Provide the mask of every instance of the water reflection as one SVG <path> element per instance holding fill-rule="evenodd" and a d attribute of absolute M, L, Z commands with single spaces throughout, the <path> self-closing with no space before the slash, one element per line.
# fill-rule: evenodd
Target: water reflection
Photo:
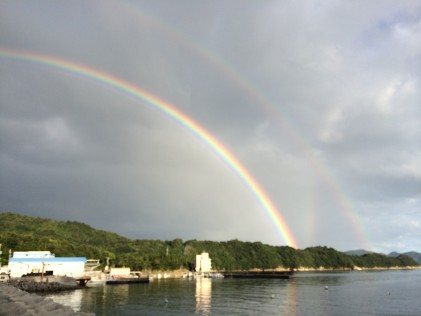
<path fill-rule="evenodd" d="M 140 284 L 109 286 L 50 294 L 55 301 L 71 306 L 75 311 L 94 313 L 98 316 L 165 315 L 234 315 L 286 315 L 291 316 L 312 315 L 316 316 L 335 315 L 421 315 L 421 302 L 418 297 L 421 290 L 421 270 L 405 272 L 363 272 L 321 273 L 296 273 L 290 280 L 264 279 L 204 279 L 190 280 L 180 279 L 155 281 L 148 284 Z"/>
<path fill-rule="evenodd" d="M 298 301 L 298 284 L 295 279 L 291 279 L 286 282 L 286 290 L 287 298 L 283 303 L 285 307 L 286 311 L 287 311 L 292 315 L 298 315 L 297 309 Z"/>
<path fill-rule="evenodd" d="M 79 290 L 65 291 L 52 294 L 48 294 L 45 296 L 51 299 L 55 302 L 63 305 L 71 307 L 75 312 L 79 312 L 81 309 L 83 296 L 84 294 L 84 290 L 80 289 L 82 290 Z"/>
<path fill-rule="evenodd" d="M 197 278 L 196 281 L 196 289 L 195 293 L 196 303 L 196 313 L 204 315 L 210 315 L 211 309 L 212 284 L 212 280 L 209 278 Z"/>
<path fill-rule="evenodd" d="M 128 303 L 129 293 L 131 288 L 129 284 L 121 284 L 117 285 L 109 285 L 105 286 L 104 293 L 105 295 L 109 295 L 113 297 L 113 300 L 119 304 L 126 304 Z"/>

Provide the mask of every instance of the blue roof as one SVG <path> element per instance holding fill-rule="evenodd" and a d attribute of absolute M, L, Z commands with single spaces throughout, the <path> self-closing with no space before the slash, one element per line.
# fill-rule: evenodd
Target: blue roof
<path fill-rule="evenodd" d="M 53 258 L 10 258 L 9 262 L 57 262 L 85 262 L 88 260 L 84 257 L 55 257 Z"/>

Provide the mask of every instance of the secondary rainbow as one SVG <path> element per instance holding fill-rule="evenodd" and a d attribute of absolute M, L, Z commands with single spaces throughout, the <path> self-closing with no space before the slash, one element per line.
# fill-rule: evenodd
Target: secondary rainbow
<path fill-rule="evenodd" d="M 290 121 L 264 94 L 256 85 L 251 83 L 240 71 L 213 51 L 181 30 L 177 29 L 176 25 L 169 24 L 151 11 L 147 9 L 138 2 L 122 1 L 118 5 L 126 9 L 125 14 L 133 15 L 140 21 L 144 21 L 156 30 L 168 37 L 168 40 L 173 40 L 177 41 L 179 45 L 193 53 L 222 74 L 222 78 L 228 80 L 236 85 L 240 91 L 258 107 L 263 110 L 280 131 L 286 135 L 290 143 L 294 145 L 302 154 L 308 162 L 312 164 L 319 178 L 323 180 L 327 185 L 330 190 L 331 196 L 336 202 L 341 213 L 349 223 L 354 232 L 354 237 L 349 237 L 356 240 L 360 246 L 367 250 L 373 248 L 369 240 L 369 235 L 364 224 L 357 211 L 335 178 L 333 171 L 328 168 L 320 159 L 304 136 L 300 132 Z M 316 205 L 309 211 L 317 218 Z"/>
<path fill-rule="evenodd" d="M 209 132 L 188 116 L 173 105 L 130 83 L 104 72 L 73 62 L 55 57 L 29 52 L 18 51 L 5 49 L 0 49 L 0 57 L 35 63 L 56 68 L 89 78 L 115 88 L 139 99 L 144 101 L 151 106 L 163 113 L 169 116 L 185 127 L 189 129 L 201 139 L 223 159 L 240 177 L 255 196 L 271 220 L 274 224 L 287 245 L 298 248 L 295 238 L 281 215 L 263 189 L 236 157 L 218 140 Z"/>

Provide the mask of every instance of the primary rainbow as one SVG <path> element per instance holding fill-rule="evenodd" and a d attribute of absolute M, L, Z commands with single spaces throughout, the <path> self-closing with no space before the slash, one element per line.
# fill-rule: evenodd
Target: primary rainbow
<path fill-rule="evenodd" d="M 332 170 L 322 162 L 305 137 L 290 121 L 264 94 L 256 85 L 252 83 L 228 62 L 209 48 L 176 27 L 167 23 L 156 14 L 145 8 L 138 2 L 123 1 L 118 4 L 126 9 L 125 14 L 135 15 L 136 20 L 145 21 L 149 25 L 163 34 L 170 40 L 174 40 L 182 47 L 193 53 L 222 74 L 222 78 L 227 80 L 236 85 L 238 89 L 258 107 L 263 110 L 280 131 L 286 135 L 291 144 L 295 146 L 312 166 L 319 178 L 322 179 L 329 189 L 331 197 L 336 201 L 339 210 L 354 232 L 354 236 L 350 237 L 354 239 L 358 242 L 359 246 L 365 249 L 373 249 L 369 239 L 369 235 L 363 222 L 357 211 L 343 189 L 339 185 Z M 317 204 L 309 210 L 313 216 L 318 217 L 316 213 Z"/>
<path fill-rule="evenodd" d="M 115 88 L 119 90 L 146 102 L 151 106 L 174 119 L 182 125 L 190 130 L 200 138 L 224 160 L 238 175 L 252 192 L 274 224 L 287 245 L 298 248 L 295 238 L 281 215 L 262 188 L 249 172 L 231 152 L 219 141 L 210 133 L 196 122 L 173 105 L 168 103 L 130 83 L 104 72 L 79 64 L 66 60 L 50 56 L 29 52 L 18 51 L 5 49 L 0 49 L 0 57 L 31 62 L 63 70 L 89 78 Z"/>

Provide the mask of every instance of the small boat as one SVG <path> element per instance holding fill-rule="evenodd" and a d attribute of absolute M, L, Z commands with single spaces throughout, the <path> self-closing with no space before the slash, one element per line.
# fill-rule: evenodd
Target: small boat
<path fill-rule="evenodd" d="M 212 272 L 210 273 L 209 274 L 209 278 L 223 278 L 225 277 L 224 274 L 217 272 Z"/>
<path fill-rule="evenodd" d="M 91 287 L 100 286 L 105 285 L 107 281 L 111 280 L 112 278 L 109 274 L 101 273 L 103 274 L 96 275 L 91 277 L 91 278 L 86 284 L 86 286 Z"/>

